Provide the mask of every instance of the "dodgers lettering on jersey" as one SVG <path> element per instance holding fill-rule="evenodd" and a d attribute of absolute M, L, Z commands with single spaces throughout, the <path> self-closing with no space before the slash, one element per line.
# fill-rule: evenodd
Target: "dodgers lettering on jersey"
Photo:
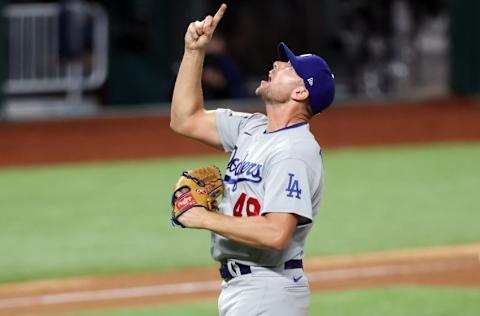
<path fill-rule="evenodd" d="M 228 184 L 233 184 L 232 189 L 234 192 L 237 188 L 237 183 L 240 182 L 247 181 L 255 183 L 258 183 L 262 181 L 261 172 L 262 164 L 257 163 L 248 161 L 246 156 L 242 159 L 236 156 L 238 149 L 236 145 L 233 150 L 232 157 L 229 162 L 226 169 L 230 173 L 225 175 L 224 181 Z"/>
<path fill-rule="evenodd" d="M 225 189 L 219 208 L 224 215 L 241 217 L 258 216 L 268 213 L 292 213 L 298 215 L 299 223 L 285 249 L 281 251 L 255 248 L 234 241 L 213 233 L 211 252 L 214 259 L 222 262 L 231 259 L 250 265 L 267 266 L 277 266 L 291 259 L 303 258 L 305 239 L 318 212 L 323 184 L 322 169 L 323 169 L 319 146 L 309 129 L 308 124 L 300 124 L 270 133 L 265 133 L 268 118 L 262 114 L 245 114 L 219 108 L 216 112 L 217 128 L 224 150 L 232 153 L 226 167 L 224 179 Z"/>

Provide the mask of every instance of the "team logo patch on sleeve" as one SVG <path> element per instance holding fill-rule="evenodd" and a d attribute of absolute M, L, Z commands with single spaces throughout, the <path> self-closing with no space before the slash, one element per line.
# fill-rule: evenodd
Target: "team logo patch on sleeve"
<path fill-rule="evenodd" d="M 294 197 L 298 199 L 301 199 L 301 195 L 302 191 L 299 187 L 299 185 L 298 180 L 294 179 L 295 175 L 296 174 L 288 173 L 289 177 L 289 182 L 287 187 L 285 191 L 287 191 L 288 192 L 287 197 Z"/>

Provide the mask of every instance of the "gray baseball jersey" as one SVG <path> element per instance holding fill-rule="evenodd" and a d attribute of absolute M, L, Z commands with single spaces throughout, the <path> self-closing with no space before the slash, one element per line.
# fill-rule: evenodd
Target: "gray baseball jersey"
<path fill-rule="evenodd" d="M 285 249 L 281 251 L 251 247 L 212 233 L 212 243 L 211 252 L 214 259 L 221 262 L 235 260 L 241 263 L 257 266 L 277 266 L 289 260 L 303 258 L 305 240 L 319 209 L 323 184 L 323 167 L 320 147 L 311 132 L 307 123 L 297 124 L 266 134 L 267 116 L 258 113 L 248 114 L 219 108 L 216 112 L 217 130 L 225 151 L 232 153 L 226 169 L 224 178 L 225 190 L 219 209 L 223 214 L 231 216 L 257 216 L 268 213 L 291 213 L 299 215 L 299 223 Z"/>

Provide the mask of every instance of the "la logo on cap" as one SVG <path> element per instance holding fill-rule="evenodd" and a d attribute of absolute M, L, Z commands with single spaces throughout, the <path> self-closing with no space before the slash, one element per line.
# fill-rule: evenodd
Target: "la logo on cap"
<path fill-rule="evenodd" d="M 315 78 L 311 77 L 307 79 L 307 83 L 308 82 L 310 86 L 313 86 L 314 79 Z"/>

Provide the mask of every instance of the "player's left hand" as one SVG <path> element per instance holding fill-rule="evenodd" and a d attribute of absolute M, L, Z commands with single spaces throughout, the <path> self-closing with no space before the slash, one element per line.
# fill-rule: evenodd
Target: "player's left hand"
<path fill-rule="evenodd" d="M 205 221 L 207 217 L 208 215 L 209 217 L 209 211 L 207 210 L 203 207 L 194 207 L 189 210 L 189 211 L 182 214 L 182 216 L 178 217 L 177 220 L 179 222 L 184 226 L 188 228 L 203 228 L 205 225 Z"/>
<path fill-rule="evenodd" d="M 171 220 L 173 225 L 177 224 L 184 226 L 178 219 L 195 207 L 200 207 L 205 210 L 212 211 L 218 210 L 218 204 L 216 200 L 223 193 L 224 189 L 223 183 L 220 170 L 214 166 L 209 166 L 198 168 L 183 172 L 175 187 L 175 189 L 172 195 L 172 205 Z"/>

